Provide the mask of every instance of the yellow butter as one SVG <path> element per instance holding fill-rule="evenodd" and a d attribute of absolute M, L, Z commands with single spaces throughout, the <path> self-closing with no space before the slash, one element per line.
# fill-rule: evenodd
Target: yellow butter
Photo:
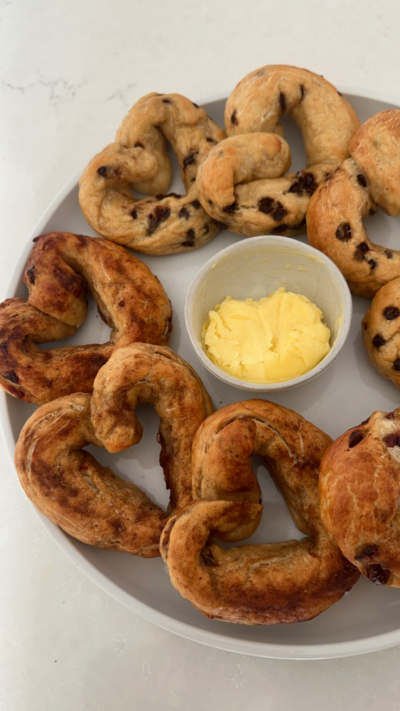
<path fill-rule="evenodd" d="M 202 332 L 203 343 L 207 354 L 214 363 L 232 376 L 243 380 L 262 383 L 271 382 L 282 382 L 301 376 L 316 366 L 330 350 L 330 331 L 322 322 L 323 314 L 319 308 L 302 295 L 286 292 L 283 287 L 268 296 L 257 301 L 249 298 L 243 301 L 233 299 L 229 296 L 210 313 Z"/>

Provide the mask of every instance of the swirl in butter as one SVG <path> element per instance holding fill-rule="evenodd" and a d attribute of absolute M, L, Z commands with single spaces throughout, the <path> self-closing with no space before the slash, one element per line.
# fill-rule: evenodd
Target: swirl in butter
<path fill-rule="evenodd" d="M 202 336 L 205 350 L 210 359 L 220 368 L 232 376 L 245 381 L 261 383 L 282 382 L 296 378 L 306 373 L 317 365 L 329 351 L 330 330 L 322 323 L 323 315 L 320 309 L 303 295 L 288 292 L 281 288 L 258 301 L 248 298 L 244 301 L 233 299 L 229 296 L 211 312 L 203 327 Z"/>

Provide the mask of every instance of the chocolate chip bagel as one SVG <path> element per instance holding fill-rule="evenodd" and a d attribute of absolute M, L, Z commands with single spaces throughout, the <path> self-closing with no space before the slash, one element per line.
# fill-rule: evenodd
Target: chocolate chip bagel
<path fill-rule="evenodd" d="M 217 211 L 212 205 L 208 208 L 205 201 L 201 202 L 211 215 L 219 215 L 224 206 L 228 216 L 226 221 L 228 225 L 235 224 L 235 231 L 245 234 L 261 234 L 271 232 L 290 235 L 305 232 L 306 225 L 304 220 L 310 197 L 319 183 L 349 156 L 348 143 L 359 126 L 359 121 L 352 107 L 332 85 L 322 77 L 305 69 L 284 65 L 269 65 L 248 74 L 236 87 L 229 97 L 225 108 L 225 123 L 227 135 L 234 136 L 264 132 L 282 135 L 283 128 L 279 122 L 282 115 L 290 115 L 298 125 L 302 133 L 307 155 L 307 168 L 299 173 L 264 181 L 261 186 L 254 177 L 249 185 L 236 184 L 231 204 L 220 204 L 218 191 L 209 189 L 207 196 L 221 209 Z M 251 211 L 262 213 L 257 220 L 254 216 L 249 217 Z"/>
<path fill-rule="evenodd" d="M 400 276 L 400 251 L 389 249 L 371 242 L 364 227 L 363 219 L 375 213 L 379 207 L 393 217 L 400 214 L 400 110 L 388 110 L 374 115 L 359 128 L 349 144 L 350 158 L 343 162 L 327 180 L 321 184 L 311 199 L 307 215 L 307 231 L 310 244 L 323 252 L 332 259 L 343 273 L 353 293 L 370 298 L 384 285 Z"/>
<path fill-rule="evenodd" d="M 197 169 L 202 159 L 216 143 L 225 137 L 225 133 L 208 117 L 205 111 L 185 97 L 178 94 L 163 94 L 151 93 L 140 99 L 129 112 L 117 132 L 115 141 L 93 158 L 80 179 L 79 201 L 86 220 L 97 233 L 108 239 L 143 253 L 162 255 L 190 251 L 208 243 L 222 228 L 203 209 L 199 201 L 196 180 Z M 183 182 L 188 195 L 166 194 L 171 180 L 172 170 L 167 153 L 166 141 L 170 143 L 180 165 Z M 138 192 L 154 196 L 140 199 L 134 198 L 130 189 L 131 185 Z"/>
<path fill-rule="evenodd" d="M 358 568 L 360 572 L 375 584 L 400 587 L 400 513 L 399 506 L 400 484 L 400 408 L 390 413 L 376 411 L 362 424 L 349 430 L 336 440 L 326 451 L 321 462 L 320 484 L 321 516 L 326 527 L 335 538 L 343 554 Z"/>

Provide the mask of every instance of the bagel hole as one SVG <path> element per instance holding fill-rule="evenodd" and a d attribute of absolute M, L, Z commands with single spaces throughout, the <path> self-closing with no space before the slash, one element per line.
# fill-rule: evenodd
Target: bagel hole
<path fill-rule="evenodd" d="M 110 454 L 105 449 L 90 445 L 86 449 L 104 466 L 108 467 L 119 477 L 134 484 L 147 494 L 151 500 L 166 510 L 169 502 L 169 493 L 166 488 L 162 469 L 159 463 L 160 447 L 157 441 L 157 436 L 160 420 L 153 407 L 149 404 L 137 405 L 135 412 L 138 420 L 144 429 L 142 439 L 138 444 L 118 453 Z"/>
<path fill-rule="evenodd" d="M 259 525 L 255 532 L 248 538 L 236 543 L 227 543 L 218 541 L 218 545 L 226 549 L 245 544 L 277 543 L 292 540 L 300 540 L 305 537 L 303 533 L 299 531 L 291 516 L 285 501 L 280 491 L 273 480 L 261 457 L 257 455 L 252 457 L 253 470 L 258 480 L 261 490 L 263 508 L 261 520 Z"/>
<path fill-rule="evenodd" d="M 289 116 L 282 116 L 280 122 L 284 130 L 284 139 L 286 140 L 290 147 L 292 162 L 288 172 L 296 172 L 306 168 L 307 160 L 302 134 L 299 128 L 293 119 Z"/>
<path fill-rule="evenodd" d="M 364 226 L 371 242 L 383 247 L 389 247 L 394 250 L 398 249 L 398 235 L 400 232 L 400 216 L 396 217 L 391 217 L 379 209 L 372 219 L 368 218 L 364 219 Z"/>

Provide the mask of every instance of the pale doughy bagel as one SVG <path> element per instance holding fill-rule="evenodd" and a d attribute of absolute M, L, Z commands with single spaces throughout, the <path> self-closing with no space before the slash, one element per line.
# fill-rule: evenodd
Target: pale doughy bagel
<path fill-rule="evenodd" d="M 335 262 L 345 277 L 353 293 L 372 298 L 383 285 L 400 276 L 400 252 L 371 243 L 363 224 L 363 218 L 376 212 L 378 206 L 392 216 L 400 214 L 400 110 L 389 110 L 374 115 L 360 127 L 350 142 L 349 149 L 352 157 L 342 163 L 332 175 L 318 187 L 311 200 L 307 214 L 307 231 L 310 244 L 325 253 Z"/>
<path fill-rule="evenodd" d="M 199 498 L 176 513 L 168 522 L 161 536 L 160 549 L 169 571 L 172 583 L 196 608 L 209 617 L 230 622 L 249 624 L 269 624 L 300 621 L 313 618 L 338 600 L 358 579 L 358 573 L 342 556 L 338 547 L 322 523 L 319 511 L 318 479 L 320 459 L 332 440 L 319 429 L 291 410 L 262 400 L 252 400 L 226 406 L 206 419 L 199 429 L 193 445 L 193 496 Z M 260 454 L 285 498 L 297 526 L 307 537 L 301 540 L 272 544 L 246 545 L 225 550 L 212 541 L 213 536 L 225 540 L 238 540 L 249 535 L 258 525 L 262 508 L 259 502 L 260 493 L 251 468 L 251 455 Z"/>
<path fill-rule="evenodd" d="M 28 303 L 19 298 L 8 299 L 0 305 L 0 385 L 10 394 L 25 401 L 41 404 L 73 392 L 91 392 L 96 374 L 115 349 L 136 341 L 167 344 L 170 336 L 172 313 L 170 302 L 160 282 L 145 264 L 121 247 L 105 240 L 66 233 L 56 232 L 37 238 L 26 268 L 24 280 L 30 292 Z M 87 287 L 92 292 L 103 320 L 113 329 L 108 343 L 65 347 L 43 351 L 34 345 L 70 337 L 86 318 L 87 302 Z"/>
<path fill-rule="evenodd" d="M 211 240 L 221 228 L 203 209 L 199 201 L 196 180 L 197 169 L 202 159 L 215 144 L 225 137 L 225 133 L 208 117 L 204 110 L 179 94 L 163 94 L 151 93 L 140 99 L 130 110 L 116 134 L 116 140 L 93 158 L 81 177 L 79 199 L 82 210 L 88 222 L 96 232 L 106 238 L 143 253 L 161 255 L 189 251 L 202 246 Z M 171 167 L 166 148 L 166 140 L 170 143 L 178 159 L 187 195 L 163 195 L 168 189 L 171 179 Z M 140 199 L 133 198 L 130 186 L 140 192 L 156 196 Z"/>
<path fill-rule="evenodd" d="M 400 388 L 400 277 L 391 281 L 379 289 L 373 299 L 370 307 L 367 311 L 362 323 L 362 332 L 364 344 L 371 363 L 382 376 L 392 381 L 396 386 Z"/>
<path fill-rule="evenodd" d="M 225 111 L 225 121 L 227 136 L 262 132 L 282 134 L 283 129 L 279 122 L 282 114 L 289 114 L 295 121 L 302 132 L 307 156 L 307 168 L 299 173 L 263 182 L 263 184 L 237 185 L 232 205 L 240 211 L 242 203 L 247 210 L 241 221 L 241 211 L 236 216 L 236 231 L 248 235 L 272 232 L 290 235 L 305 231 L 305 217 L 310 196 L 319 184 L 349 155 L 348 143 L 360 124 L 353 109 L 332 85 L 320 76 L 304 69 L 283 65 L 270 65 L 252 72 L 239 83 L 228 99 Z M 269 206 L 268 221 L 260 215 L 258 219 L 252 215 L 250 227 L 248 211 L 262 211 Z M 211 190 L 207 197 L 218 204 L 218 193 Z M 213 215 L 221 213 L 207 208 L 205 200 L 202 205 Z"/>
<path fill-rule="evenodd" d="M 329 447 L 322 460 L 320 479 L 321 515 L 325 525 L 335 538 L 344 555 L 367 577 L 376 584 L 400 587 L 400 511 L 399 506 L 400 484 L 400 408 L 391 413 L 375 412 L 364 423 L 346 432 Z"/>
<path fill-rule="evenodd" d="M 159 556 L 159 538 L 169 516 L 134 484 L 116 477 L 110 469 L 101 466 L 94 457 L 83 449 L 88 444 L 103 446 L 114 452 L 141 441 L 142 428 L 135 418 L 134 409 L 137 402 L 152 402 L 160 417 L 159 441 L 161 445 L 160 462 L 170 494 L 169 510 L 187 503 L 191 497 L 191 450 L 193 435 L 201 421 L 213 410 L 211 402 L 200 380 L 188 364 L 169 349 L 145 344 L 135 344 L 115 352 L 106 366 L 106 373 L 100 372 L 95 382 L 92 406 L 90 395 L 78 393 L 60 398 L 37 409 L 22 429 L 16 448 L 15 461 L 17 472 L 25 492 L 39 510 L 68 533 L 84 543 L 147 557 Z M 107 390 L 112 378 L 116 379 L 114 396 Z M 118 403 L 117 424 L 111 407 Z M 106 442 L 97 436 L 92 419 Z M 104 421 L 100 420 L 104 402 Z M 121 377 L 126 387 L 123 394 Z M 175 386 L 169 390 L 167 384 Z"/>

